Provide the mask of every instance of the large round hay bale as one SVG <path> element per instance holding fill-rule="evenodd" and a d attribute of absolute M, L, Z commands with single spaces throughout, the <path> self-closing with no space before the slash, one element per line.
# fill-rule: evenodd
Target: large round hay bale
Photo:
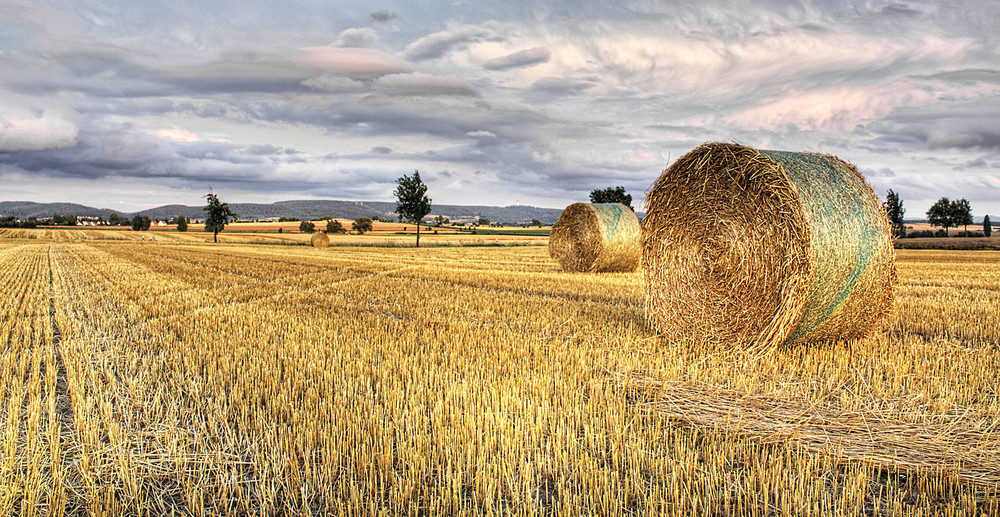
<path fill-rule="evenodd" d="M 325 248 L 329 246 L 330 240 L 329 236 L 326 233 L 320 232 L 313 235 L 310 241 L 312 246 L 315 248 Z"/>
<path fill-rule="evenodd" d="M 624 205 L 616 203 L 602 203 L 598 204 L 574 203 L 565 208 L 550 234 L 549 245 L 550 256 L 558 262 L 566 272 L 633 272 L 639 265 L 641 256 L 640 237 L 641 229 L 637 218 L 631 209 Z"/>
<path fill-rule="evenodd" d="M 646 310 L 658 331 L 679 340 L 698 340 L 759 347 L 781 344 L 846 339 L 864 336 L 878 324 L 891 308 L 895 270 L 890 225 L 878 198 L 854 166 L 830 155 L 760 150 L 733 144 L 709 143 L 689 152 L 663 172 L 648 194 L 642 241 Z"/>

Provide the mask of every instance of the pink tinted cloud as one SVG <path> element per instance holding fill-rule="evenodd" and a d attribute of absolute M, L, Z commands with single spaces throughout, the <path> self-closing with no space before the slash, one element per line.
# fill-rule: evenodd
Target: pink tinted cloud
<path fill-rule="evenodd" d="M 78 132 L 78 128 L 72 123 L 65 120 L 45 117 L 32 118 L 13 115 L 0 114 L 0 152 L 25 151 L 67 147 L 75 144 Z"/>
<path fill-rule="evenodd" d="M 738 112 L 727 118 L 728 122 L 747 129 L 777 131 L 792 127 L 802 130 L 825 132 L 849 131 L 858 126 L 885 116 L 898 107 L 932 101 L 933 94 L 906 84 L 895 83 L 868 87 L 860 86 L 835 87 L 786 96 L 777 100 L 760 104 Z"/>
<path fill-rule="evenodd" d="M 163 139 L 176 142 L 185 143 L 197 142 L 202 140 L 197 134 L 177 126 L 172 126 L 171 128 L 159 129 L 154 132 L 155 135 Z"/>
<path fill-rule="evenodd" d="M 311 47 L 302 49 L 299 58 L 300 62 L 312 69 L 323 72 L 337 72 L 357 76 L 379 76 L 383 75 L 408 72 L 409 68 L 406 64 L 392 57 L 371 49 L 359 48 Z"/>

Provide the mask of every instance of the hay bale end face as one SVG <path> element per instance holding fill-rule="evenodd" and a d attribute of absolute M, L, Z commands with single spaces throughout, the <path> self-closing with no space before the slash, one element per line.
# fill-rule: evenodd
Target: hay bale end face
<path fill-rule="evenodd" d="M 310 241 L 313 248 L 326 248 L 329 246 L 330 240 L 329 236 L 325 233 L 320 232 L 313 235 Z"/>
<path fill-rule="evenodd" d="M 875 328 L 891 308 L 895 270 L 890 225 L 879 200 L 854 166 L 828 155 L 760 150 L 734 144 L 708 143 L 686 154 L 661 174 L 648 195 L 641 244 L 647 312 L 657 331 L 679 340 L 700 340 L 756 347 L 862 337 Z"/>
<path fill-rule="evenodd" d="M 565 208 L 557 223 L 553 226 L 549 240 L 549 255 L 559 263 L 563 270 L 570 272 L 631 272 L 638 267 L 641 257 L 640 235 L 641 229 L 637 218 L 631 209 L 624 205 L 616 203 L 589 204 L 585 203 L 574 203 Z"/>

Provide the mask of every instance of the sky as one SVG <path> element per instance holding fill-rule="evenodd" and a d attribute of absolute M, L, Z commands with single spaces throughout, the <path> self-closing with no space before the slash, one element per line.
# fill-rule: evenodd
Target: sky
<path fill-rule="evenodd" d="M 200 205 L 210 188 L 227 202 L 269 202 L 293 199 L 392 200 L 396 178 L 419 170 L 434 203 L 560 207 L 587 199 L 592 189 L 623 185 L 641 207 L 645 192 L 671 162 L 704 142 L 728 141 L 765 149 L 824 152 L 855 163 L 881 198 L 889 188 L 900 194 L 908 218 L 920 218 L 938 197 L 968 198 L 976 216 L 1000 213 L 1000 2 L 952 0 L 938 2 L 666 0 L 498 2 L 408 0 L 387 2 L 216 0 L 0 0 L 0 200 L 79 203 L 128 212 L 173 203 Z"/>

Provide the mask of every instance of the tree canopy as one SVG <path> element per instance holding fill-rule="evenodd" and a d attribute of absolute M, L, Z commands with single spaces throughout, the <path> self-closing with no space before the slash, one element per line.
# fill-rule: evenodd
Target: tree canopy
<path fill-rule="evenodd" d="M 372 231 L 373 228 L 372 219 L 363 217 L 356 220 L 352 223 L 352 229 L 359 234 L 363 234 L 369 231 Z"/>
<path fill-rule="evenodd" d="M 228 203 L 221 202 L 216 194 L 210 191 L 206 196 L 207 205 L 202 209 L 208 213 L 204 227 L 205 231 L 213 233 L 213 241 L 217 242 L 217 234 L 222 231 L 227 223 L 237 218 L 237 215 L 230 210 Z"/>
<path fill-rule="evenodd" d="M 151 220 L 148 216 L 142 215 L 137 215 L 132 219 L 131 226 L 134 231 L 148 231 L 151 225 Z"/>
<path fill-rule="evenodd" d="M 327 221 L 325 232 L 328 234 L 344 234 L 348 232 L 343 226 L 341 222 L 336 220 Z"/>
<path fill-rule="evenodd" d="M 591 203 L 620 203 L 626 206 L 634 212 L 634 208 L 631 206 L 632 200 L 632 195 L 626 194 L 624 186 L 617 186 L 613 188 L 609 187 L 603 190 L 597 189 L 591 191 L 590 196 Z"/>
<path fill-rule="evenodd" d="M 902 200 L 900 200 L 899 195 L 890 188 L 887 193 L 886 200 L 883 205 L 891 224 L 893 235 L 895 237 L 905 237 L 906 233 L 906 228 L 903 219 L 905 212 Z"/>
<path fill-rule="evenodd" d="M 971 205 L 968 200 L 964 199 L 951 201 L 946 197 L 942 197 L 930 207 L 927 212 L 928 219 L 931 225 L 941 227 L 946 231 L 950 227 L 966 226 L 973 223 Z"/>
<path fill-rule="evenodd" d="M 412 176 L 404 175 L 396 180 L 398 186 L 393 192 L 397 199 L 397 213 L 406 220 L 417 224 L 416 246 L 419 247 L 420 229 L 420 221 L 431 212 L 431 200 L 426 196 L 427 186 L 420 178 L 419 171 L 415 170 Z"/>

